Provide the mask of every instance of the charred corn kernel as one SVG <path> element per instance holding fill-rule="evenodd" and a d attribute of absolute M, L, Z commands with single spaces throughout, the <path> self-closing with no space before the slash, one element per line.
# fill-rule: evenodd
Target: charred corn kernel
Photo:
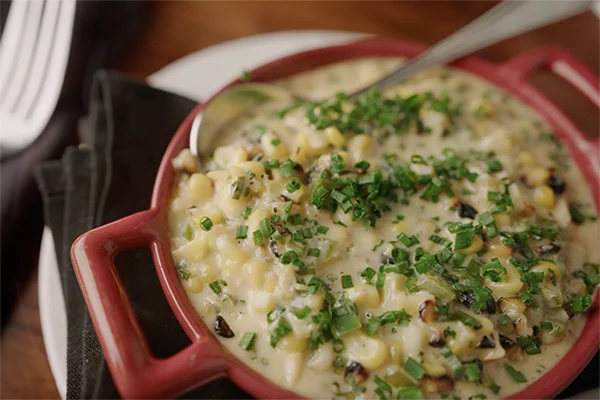
<path fill-rule="evenodd" d="M 213 181 L 209 177 L 204 174 L 200 173 L 195 173 L 190 176 L 188 183 L 188 191 L 190 195 L 194 201 L 205 201 L 209 199 L 213 196 L 214 192 Z"/>
<path fill-rule="evenodd" d="M 232 262 L 239 265 L 244 263 L 249 257 L 246 253 L 242 251 L 235 241 L 230 238 L 226 236 L 217 237 L 216 246 L 222 256 Z"/>
<path fill-rule="evenodd" d="M 561 274 L 560 270 L 556 264 L 552 262 L 546 261 L 542 261 L 535 266 L 530 270 L 533 272 L 543 272 L 545 281 L 551 281 L 554 276 L 558 284 L 561 280 Z"/>
<path fill-rule="evenodd" d="M 506 263 L 504 266 L 506 270 L 506 276 L 504 281 L 500 282 L 494 282 L 486 278 L 484 281 L 485 286 L 489 288 L 496 294 L 500 296 L 511 296 L 515 295 L 520 291 L 523 286 L 523 282 L 521 280 L 521 276 L 519 272 L 512 264 Z"/>
<path fill-rule="evenodd" d="M 306 348 L 308 343 L 306 338 L 298 338 L 295 334 L 291 333 L 282 338 L 278 343 L 277 347 L 281 350 L 288 353 L 303 352 Z"/>
<path fill-rule="evenodd" d="M 481 235 L 476 234 L 473 238 L 470 245 L 466 248 L 460 250 L 460 252 L 464 253 L 465 254 L 473 254 L 477 252 L 483 248 L 484 243 L 482 238 Z"/>
<path fill-rule="evenodd" d="M 502 259 L 506 259 L 513 255 L 513 250 L 511 247 L 503 245 L 499 239 L 495 238 L 490 241 L 488 245 L 488 252 L 492 255 Z"/>
<path fill-rule="evenodd" d="M 325 134 L 330 144 L 335 147 L 342 147 L 345 143 L 345 139 L 341 132 L 340 132 L 338 128 L 332 126 L 325 129 Z"/>
<path fill-rule="evenodd" d="M 389 359 L 389 352 L 385 343 L 381 340 L 377 338 L 367 336 L 361 332 L 357 332 L 344 336 L 343 340 L 346 348 L 364 367 L 370 370 L 376 369 L 384 364 Z"/>
<path fill-rule="evenodd" d="M 272 133 L 266 133 L 262 135 L 260 140 L 265 154 L 270 157 L 278 159 L 286 157 L 288 154 L 287 148 L 281 140 L 278 144 L 277 140 L 280 139 Z"/>
<path fill-rule="evenodd" d="M 536 167 L 531 169 L 527 175 L 527 183 L 532 186 L 536 187 L 541 185 L 545 183 L 550 176 L 550 172 L 546 169 L 541 167 Z"/>
<path fill-rule="evenodd" d="M 316 351 L 314 351 L 312 356 L 307 364 L 309 368 L 319 371 L 324 372 L 330 370 L 331 366 L 334 361 L 335 356 L 334 352 L 332 348 L 328 343 L 324 345 L 320 345 Z"/>
<path fill-rule="evenodd" d="M 535 205 L 543 208 L 550 209 L 554 208 L 555 204 L 555 198 L 553 190 L 547 185 L 543 185 L 534 189 L 533 197 Z"/>
<path fill-rule="evenodd" d="M 530 152 L 525 151 L 523 151 L 519 153 L 518 159 L 522 166 L 532 167 L 536 164 L 534 159 Z"/>
<path fill-rule="evenodd" d="M 271 271 L 272 272 L 268 272 L 265 276 L 265 290 L 268 292 L 273 292 L 275 289 L 277 285 L 278 280 L 277 276 L 275 272 Z"/>
<path fill-rule="evenodd" d="M 352 157 L 351 161 L 355 163 L 361 161 L 371 151 L 373 144 L 373 140 L 370 136 L 363 134 L 358 134 L 351 139 L 348 144 L 348 151 Z"/>
<path fill-rule="evenodd" d="M 304 353 L 296 353 L 288 354 L 284 359 L 283 366 L 286 382 L 290 385 L 296 382 L 302 374 L 304 362 Z"/>
<path fill-rule="evenodd" d="M 269 270 L 269 265 L 265 262 L 261 260 L 257 259 L 252 259 L 246 263 L 243 270 L 245 278 L 247 279 L 254 288 L 262 288 L 264 284 L 265 279 L 265 275 Z"/>
<path fill-rule="evenodd" d="M 196 276 L 191 276 L 190 278 L 183 282 L 187 290 L 193 293 L 199 293 L 202 291 L 203 285 L 201 279 Z"/>
<path fill-rule="evenodd" d="M 375 286 L 369 285 L 357 285 L 347 290 L 347 294 L 349 299 L 355 303 L 357 307 L 374 308 L 380 306 L 380 296 L 378 291 Z"/>

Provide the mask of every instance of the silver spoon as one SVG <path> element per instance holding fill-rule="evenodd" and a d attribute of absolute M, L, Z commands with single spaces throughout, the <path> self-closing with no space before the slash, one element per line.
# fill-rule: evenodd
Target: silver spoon
<path fill-rule="evenodd" d="M 378 81 L 352 94 L 351 97 L 362 94 L 374 86 L 381 90 L 403 81 L 418 72 L 430 67 L 447 63 L 507 38 L 552 23 L 583 11 L 592 4 L 593 0 L 542 1 L 531 0 L 523 1 L 504 1 L 453 34 L 449 36 Z M 246 83 L 237 85 L 225 91 L 213 99 L 194 119 L 190 134 L 190 151 L 197 157 L 209 154 L 216 135 L 228 123 L 253 107 L 271 100 L 288 101 L 298 97 L 286 89 L 273 84 L 261 83 Z"/>

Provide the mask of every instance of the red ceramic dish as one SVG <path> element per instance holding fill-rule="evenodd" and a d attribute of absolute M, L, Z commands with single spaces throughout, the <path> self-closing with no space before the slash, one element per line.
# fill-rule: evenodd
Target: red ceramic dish
<path fill-rule="evenodd" d="M 167 223 L 168 206 L 175 176 L 170 162 L 187 144 L 193 117 L 204 105 L 199 105 L 183 122 L 171 142 L 163 158 L 155 183 L 150 209 L 93 230 L 83 235 L 74 242 L 71 252 L 74 267 L 115 383 L 124 398 L 170 398 L 224 375 L 257 398 L 299 398 L 296 394 L 281 388 L 244 364 L 229 353 L 204 324 L 190 303 L 177 275 L 170 253 Z M 548 68 L 575 86 L 596 105 L 600 106 L 600 80 L 571 55 L 559 49 L 549 47 L 521 55 L 503 64 L 495 64 L 471 57 L 456 62 L 454 66 L 467 70 L 516 95 L 535 109 L 551 124 L 578 164 L 593 192 L 595 204 L 599 209 L 600 172 L 599 141 L 589 139 L 553 104 L 527 82 L 528 74 L 536 68 Z M 124 289 L 116 273 L 113 260 L 116 254 L 126 249 L 140 246 L 150 246 L 162 287 L 175 315 L 192 342 L 186 349 L 166 359 L 155 359 L 136 320 Z M 253 81 L 270 81 L 338 61 L 367 56 L 399 56 L 412 57 L 426 49 L 421 45 L 382 39 L 369 39 L 351 44 L 308 51 L 280 59 L 252 71 Z M 565 388 L 586 365 L 600 346 L 598 293 L 587 323 L 578 341 L 562 360 L 540 379 L 512 397 L 534 399 L 551 398 Z"/>

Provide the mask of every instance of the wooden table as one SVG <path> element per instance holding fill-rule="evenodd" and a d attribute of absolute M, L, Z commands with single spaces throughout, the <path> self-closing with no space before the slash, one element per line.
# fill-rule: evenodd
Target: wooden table
<path fill-rule="evenodd" d="M 295 29 L 330 29 L 367 32 L 433 44 L 479 15 L 495 3 L 472 1 L 442 2 L 415 1 L 377 2 L 253 2 L 199 1 L 195 2 L 163 1 L 155 4 L 149 24 L 139 44 L 122 63 L 121 70 L 132 75 L 143 78 L 181 57 L 214 44 L 244 36 L 266 32 Z M 2 333 L 1 348 L 2 359 L 0 397 L 5 398 L 57 398 L 58 395 L 45 353 L 38 311 L 37 280 L 35 276 L 22 287 L 21 298 L 12 319 Z M 526 50 L 549 44 L 561 46 L 571 51 L 597 73 L 599 69 L 599 19 L 593 12 L 587 12 L 564 21 L 503 42 L 478 53 L 481 57 L 500 62 Z M 541 72 L 533 77 L 533 81 L 545 91 L 586 131 L 594 136 L 598 136 L 598 111 L 568 87 L 549 74 Z"/>

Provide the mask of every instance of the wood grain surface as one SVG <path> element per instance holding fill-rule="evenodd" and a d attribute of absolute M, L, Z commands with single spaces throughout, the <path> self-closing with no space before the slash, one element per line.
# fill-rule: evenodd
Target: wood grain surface
<path fill-rule="evenodd" d="M 283 30 L 312 29 L 329 29 L 366 32 L 432 44 L 454 31 L 493 6 L 495 2 L 481 1 L 449 1 L 445 2 L 415 1 L 376 2 L 308 1 L 294 2 L 278 1 L 270 2 L 188 1 L 158 1 L 154 6 L 148 26 L 139 43 L 122 62 L 120 70 L 137 77 L 143 78 L 185 55 L 218 43 L 253 34 Z M 16 311 L 2 333 L 0 348 L 2 359 L 0 374 L 0 398 L 59 398 L 45 353 L 38 312 L 37 277 L 33 276 L 29 281 L 21 285 L 21 295 Z M 524 51 L 545 45 L 558 45 L 571 51 L 595 72 L 599 72 L 599 19 L 591 11 L 514 38 L 480 51 L 477 55 L 493 61 L 501 62 Z M 543 90 L 587 132 L 593 136 L 598 136 L 598 110 L 549 73 L 541 72 L 532 77 L 533 82 Z"/>

